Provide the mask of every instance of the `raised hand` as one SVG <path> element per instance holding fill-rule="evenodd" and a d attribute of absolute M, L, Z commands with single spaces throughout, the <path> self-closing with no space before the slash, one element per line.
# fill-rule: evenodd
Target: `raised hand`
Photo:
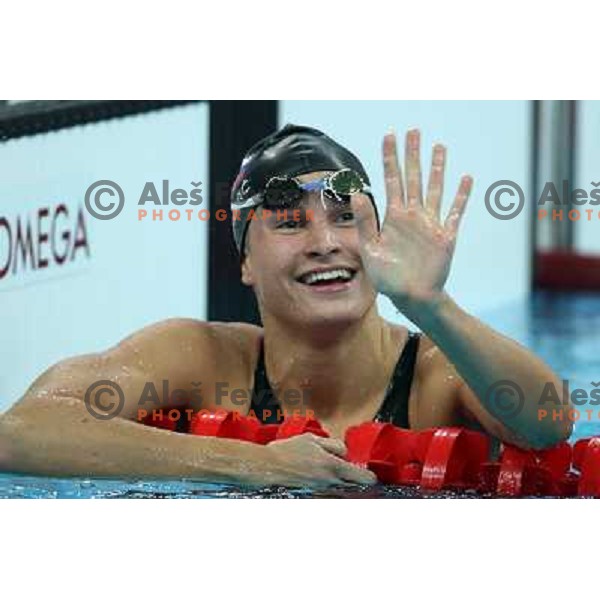
<path fill-rule="evenodd" d="M 446 150 L 440 143 L 434 146 L 430 175 L 425 198 L 423 198 L 420 158 L 420 133 L 415 128 L 406 134 L 405 161 L 406 187 L 398 161 L 395 133 L 384 136 L 383 155 L 387 207 L 381 231 L 376 233 L 367 223 L 368 198 L 361 195 L 353 197 L 352 202 L 360 238 L 361 257 L 366 271 L 376 290 L 388 296 L 400 310 L 436 301 L 441 295 L 448 276 L 457 238 L 458 228 L 465 209 L 473 181 L 470 176 L 462 176 L 453 204 L 443 223 L 440 216 L 443 191 Z"/>

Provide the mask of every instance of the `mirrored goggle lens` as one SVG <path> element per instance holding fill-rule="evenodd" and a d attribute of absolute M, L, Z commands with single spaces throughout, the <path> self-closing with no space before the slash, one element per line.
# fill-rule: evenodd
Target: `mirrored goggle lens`
<path fill-rule="evenodd" d="M 294 180 L 282 178 L 273 178 L 268 183 L 264 192 L 264 202 L 265 206 L 287 208 L 300 200 L 302 196 L 302 191 Z"/>
<path fill-rule="evenodd" d="M 364 186 L 361 178 L 356 172 L 349 169 L 344 169 L 332 175 L 329 181 L 329 188 L 336 194 L 340 196 L 348 196 L 362 191 Z"/>

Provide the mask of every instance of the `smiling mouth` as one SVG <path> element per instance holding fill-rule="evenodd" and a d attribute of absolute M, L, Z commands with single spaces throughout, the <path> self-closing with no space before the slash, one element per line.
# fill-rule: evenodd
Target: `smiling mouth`
<path fill-rule="evenodd" d="M 355 278 L 357 271 L 352 269 L 341 268 L 324 271 L 308 273 L 297 278 L 296 281 L 310 287 L 325 287 L 334 284 L 338 284 L 350 282 Z"/>

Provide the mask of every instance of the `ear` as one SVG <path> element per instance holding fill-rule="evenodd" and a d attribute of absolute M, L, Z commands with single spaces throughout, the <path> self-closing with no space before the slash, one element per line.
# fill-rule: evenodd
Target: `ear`
<path fill-rule="evenodd" d="M 246 254 L 241 266 L 241 279 L 243 284 L 247 286 L 254 286 L 254 279 L 252 273 L 252 267 L 250 255 Z"/>

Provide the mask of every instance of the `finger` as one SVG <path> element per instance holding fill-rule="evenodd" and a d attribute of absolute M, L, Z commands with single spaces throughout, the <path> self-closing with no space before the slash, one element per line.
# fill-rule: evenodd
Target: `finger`
<path fill-rule="evenodd" d="M 405 160 L 405 169 L 407 184 L 407 208 L 414 208 L 422 206 L 422 188 L 420 158 L 420 133 L 418 129 L 413 129 L 408 131 L 406 137 Z"/>
<path fill-rule="evenodd" d="M 393 132 L 384 136 L 383 149 L 383 155 L 384 173 L 386 197 L 387 201 L 386 220 L 391 206 L 399 209 L 405 206 L 404 190 L 401 171 L 398 160 L 396 135 Z"/>
<path fill-rule="evenodd" d="M 436 218 L 439 222 L 440 217 L 442 196 L 443 196 L 443 188 L 446 157 L 446 150 L 444 146 L 440 144 L 435 144 L 433 150 L 432 161 L 427 192 L 426 207 Z"/>
<path fill-rule="evenodd" d="M 351 206 L 354 216 L 356 226 L 361 243 L 365 244 L 376 239 L 379 233 L 377 229 L 375 214 L 370 198 L 365 194 L 354 194 L 350 196 L 351 198 Z"/>
<path fill-rule="evenodd" d="M 343 488 L 350 487 L 355 484 L 345 481 L 338 477 L 332 476 L 331 477 L 327 477 L 315 481 L 310 485 L 311 489 L 325 489 L 331 487 L 338 487 Z M 301 487 L 306 487 L 306 482 L 305 485 Z"/>
<path fill-rule="evenodd" d="M 324 489 L 335 486 L 338 487 L 348 487 L 353 484 L 351 484 L 339 478 L 333 478 L 329 479 L 319 480 L 311 484 L 310 487 L 316 489 L 322 488 Z M 300 487 L 307 487 L 304 485 Z"/>
<path fill-rule="evenodd" d="M 460 222 L 465 211 L 466 205 L 472 188 L 473 180 L 471 176 L 466 175 L 462 177 L 455 199 L 444 223 L 444 227 L 451 235 L 456 236 Z"/>
<path fill-rule="evenodd" d="M 347 452 L 346 444 L 341 440 L 337 438 L 326 438 L 314 435 L 313 440 L 322 448 L 328 452 L 334 455 L 341 457 L 345 456 Z"/>
<path fill-rule="evenodd" d="M 336 473 L 343 480 L 365 485 L 372 485 L 377 483 L 377 477 L 373 472 L 367 469 L 356 466 L 351 463 L 341 459 L 336 459 L 337 464 Z"/>

